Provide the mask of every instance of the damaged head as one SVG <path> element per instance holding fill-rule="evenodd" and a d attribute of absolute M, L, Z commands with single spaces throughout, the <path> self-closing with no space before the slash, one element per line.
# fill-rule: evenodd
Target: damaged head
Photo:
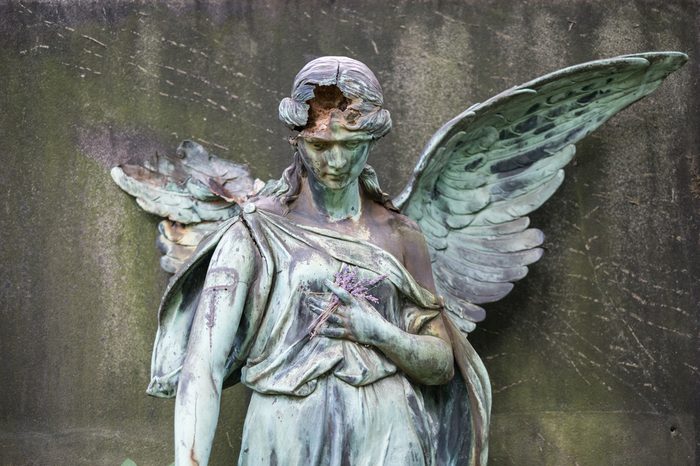
<path fill-rule="evenodd" d="M 341 127 L 352 132 L 365 133 L 368 139 L 376 140 L 387 134 L 391 127 L 391 120 L 389 112 L 382 108 L 383 98 L 381 87 L 372 71 L 364 64 L 351 58 L 330 56 L 318 58 L 310 62 L 299 72 L 295 78 L 291 96 L 282 100 L 279 107 L 279 117 L 289 128 L 301 132 L 301 137 L 311 137 L 322 136 L 330 131 L 334 127 Z"/>
<path fill-rule="evenodd" d="M 291 96 L 282 100 L 279 106 L 279 117 L 289 128 L 300 132 L 292 141 L 296 148 L 293 162 L 285 171 L 274 192 L 284 205 L 291 205 L 299 194 L 303 178 L 310 174 L 314 181 L 330 189 L 341 189 L 357 178 L 363 194 L 392 210 L 396 210 L 387 194 L 381 190 L 374 170 L 366 162 L 370 148 L 374 142 L 389 132 L 391 125 L 390 113 L 382 108 L 383 98 L 381 87 L 375 76 L 367 66 L 352 58 L 331 56 L 318 58 L 308 63 L 295 77 Z"/>

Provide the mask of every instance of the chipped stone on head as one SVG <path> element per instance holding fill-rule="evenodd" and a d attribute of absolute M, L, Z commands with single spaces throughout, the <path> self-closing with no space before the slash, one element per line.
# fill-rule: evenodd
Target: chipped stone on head
<path fill-rule="evenodd" d="M 383 108 L 383 94 L 378 81 L 370 69 L 359 61 L 346 57 L 330 57 L 318 58 L 310 62 L 299 72 L 295 78 L 291 96 L 282 100 L 279 107 L 279 118 L 291 129 L 302 132 L 302 136 L 317 135 L 326 131 L 335 124 L 348 130 L 365 133 L 369 139 L 379 139 L 391 129 L 391 120 L 389 112 Z"/>

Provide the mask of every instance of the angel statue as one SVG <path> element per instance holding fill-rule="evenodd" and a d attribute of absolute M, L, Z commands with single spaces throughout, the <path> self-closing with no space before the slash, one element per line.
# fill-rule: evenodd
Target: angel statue
<path fill-rule="evenodd" d="M 590 62 L 553 72 L 472 106 L 440 128 L 428 142 L 405 189 L 393 199 L 381 190 L 376 173 L 367 162 L 371 148 L 392 127 L 379 82 L 367 65 L 347 57 L 321 57 L 310 62 L 295 76 L 291 96 L 280 101 L 279 118 L 297 134 L 290 141 L 294 151 L 292 162 L 278 181 L 254 181 L 246 167 L 209 155 L 200 145 L 185 140 L 174 156 L 157 156 L 141 164 L 113 168 L 112 178 L 147 211 L 166 218 L 158 225 L 163 268 L 173 274 L 160 305 L 148 395 L 175 399 L 175 456 L 177 465 L 207 465 L 217 422 L 222 389 L 239 382 L 253 390 L 243 430 L 239 465 L 486 465 L 491 397 L 488 375 L 467 336 L 486 315 L 481 305 L 502 299 L 542 255 L 543 232 L 530 227 L 527 215 L 542 205 L 564 181 L 564 166 L 574 158 L 574 144 L 622 109 L 652 92 L 688 59 L 682 52 L 652 52 Z"/>

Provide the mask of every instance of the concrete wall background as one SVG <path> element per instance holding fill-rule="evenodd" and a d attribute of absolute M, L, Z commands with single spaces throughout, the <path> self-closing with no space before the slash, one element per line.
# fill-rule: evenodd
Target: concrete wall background
<path fill-rule="evenodd" d="M 532 221 L 548 235 L 546 255 L 504 301 L 488 307 L 489 316 L 472 337 L 491 374 L 494 392 L 491 464 L 570 464 L 691 465 L 696 463 L 699 363 L 698 357 L 700 157 L 699 93 L 700 9 L 696 1 L 494 1 L 349 2 L 268 0 L 259 2 L 0 2 L 0 229 L 3 241 L 0 250 L 0 464 L 119 464 L 129 456 L 139 465 L 169 465 L 172 448 L 172 403 L 145 396 L 156 311 L 168 275 L 160 271 L 154 242 L 157 219 L 142 212 L 109 178 L 108 168 L 133 157 L 174 150 L 181 138 L 194 138 L 222 157 L 248 162 L 260 178 L 277 176 L 289 161 L 287 132 L 277 120 L 277 102 L 289 92 L 293 76 L 306 61 L 319 55 L 346 54 L 366 62 L 380 78 L 396 126 L 371 156 L 387 191 L 398 193 L 427 139 L 442 123 L 471 104 L 548 71 L 587 60 L 647 50 L 681 50 L 692 60 L 650 97 L 628 109 L 583 142 L 562 188 Z M 239 386 L 225 393 L 212 464 L 235 464 L 247 394 Z"/>

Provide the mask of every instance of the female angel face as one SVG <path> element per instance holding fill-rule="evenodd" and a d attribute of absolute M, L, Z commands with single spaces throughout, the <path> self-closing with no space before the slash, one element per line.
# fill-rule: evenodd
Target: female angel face
<path fill-rule="evenodd" d="M 328 130 L 312 134 L 307 136 L 299 135 L 298 151 L 309 176 L 309 182 L 315 182 L 328 189 L 337 190 L 345 188 L 359 177 L 366 164 L 372 140 L 371 135 L 362 131 L 350 131 L 340 125 L 331 125 Z"/>

